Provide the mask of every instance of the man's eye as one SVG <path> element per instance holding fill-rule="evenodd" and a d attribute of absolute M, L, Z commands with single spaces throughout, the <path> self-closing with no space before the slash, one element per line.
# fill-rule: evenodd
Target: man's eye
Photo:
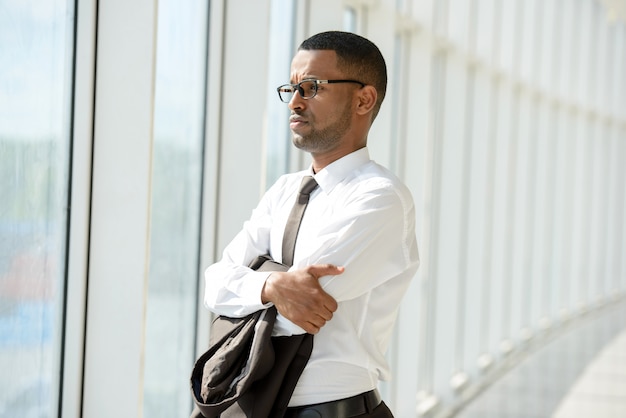
<path fill-rule="evenodd" d="M 314 82 L 304 82 L 306 83 L 302 83 L 301 86 L 304 92 L 305 92 L 305 96 L 309 96 L 316 91 L 316 83 Z"/>

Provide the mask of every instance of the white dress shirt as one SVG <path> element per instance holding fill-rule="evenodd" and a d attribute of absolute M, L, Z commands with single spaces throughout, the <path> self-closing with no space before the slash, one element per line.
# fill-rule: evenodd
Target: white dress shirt
<path fill-rule="evenodd" d="M 415 216 L 413 199 L 409 191 L 394 174 L 370 159 L 367 148 L 363 148 L 330 164 L 314 176 L 319 186 L 312 193 L 300 227 L 295 249 L 293 270 L 314 264 L 332 264 L 346 267 L 341 275 L 320 278 L 321 287 L 338 301 L 338 310 L 314 337 L 313 351 L 288 406 L 305 405 L 345 398 L 376 388 L 379 380 L 388 380 L 389 369 L 385 356 L 400 302 L 419 264 L 418 252 L 415 234 Z M 265 194 L 242 229 L 224 251 L 222 259 L 205 270 L 205 304 L 212 312 L 233 317 L 240 317 L 268 306 L 261 303 L 261 291 L 269 273 L 253 271 L 246 267 L 256 256 L 269 253 L 277 262 L 281 260 L 283 231 L 303 175 L 314 175 L 311 168 L 304 171 L 282 176 Z M 278 314 L 273 335 L 294 335 L 305 331 Z"/>

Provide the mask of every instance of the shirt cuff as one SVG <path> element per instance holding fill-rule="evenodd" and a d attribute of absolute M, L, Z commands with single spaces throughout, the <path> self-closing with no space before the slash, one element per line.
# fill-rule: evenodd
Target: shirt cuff
<path fill-rule="evenodd" d="M 261 295 L 263 288 L 267 279 L 272 272 L 264 271 L 266 272 L 258 272 L 254 271 L 246 275 L 244 280 L 246 285 L 241 287 L 241 295 L 245 300 L 249 300 L 252 304 L 256 305 L 260 308 L 267 308 L 273 305 L 272 303 L 263 304 L 262 302 Z"/>

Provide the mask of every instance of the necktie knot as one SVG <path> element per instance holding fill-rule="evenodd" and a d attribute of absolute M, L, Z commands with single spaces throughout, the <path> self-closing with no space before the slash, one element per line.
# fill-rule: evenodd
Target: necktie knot
<path fill-rule="evenodd" d="M 318 184 L 315 179 L 311 176 L 305 176 L 302 180 L 299 190 L 299 193 L 302 194 L 309 195 L 318 185 Z"/>
<path fill-rule="evenodd" d="M 308 202 L 310 193 L 315 189 L 318 185 L 314 178 L 310 176 L 305 176 L 302 180 L 298 193 L 299 193 L 296 200 L 297 204 L 306 205 Z"/>

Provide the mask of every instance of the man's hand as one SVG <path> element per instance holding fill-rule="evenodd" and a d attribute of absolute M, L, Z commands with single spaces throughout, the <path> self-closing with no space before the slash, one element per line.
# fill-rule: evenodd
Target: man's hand
<path fill-rule="evenodd" d="M 327 293 L 323 290 L 319 283 L 319 278 L 328 275 L 338 275 L 344 272 L 344 268 L 328 264 L 324 265 L 313 265 L 289 272 L 274 272 L 270 274 L 263 288 L 261 295 L 263 303 L 272 302 L 280 313 L 290 321 L 304 329 L 307 333 L 316 334 L 325 323 L 330 320 L 337 308 L 337 302 Z"/>

